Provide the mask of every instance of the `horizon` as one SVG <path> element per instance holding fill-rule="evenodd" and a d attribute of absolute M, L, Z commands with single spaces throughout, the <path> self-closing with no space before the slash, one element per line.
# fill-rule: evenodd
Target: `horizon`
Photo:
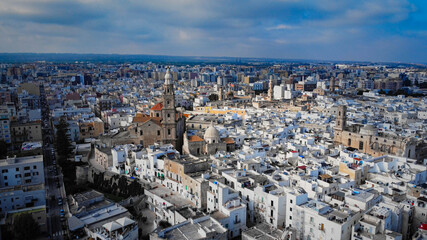
<path fill-rule="evenodd" d="M 16 59 L 12 60 L 8 59 L 2 59 L 2 56 L 7 55 L 76 55 L 111 56 L 117 56 L 126 57 L 126 56 L 143 57 L 178 58 L 185 58 L 189 60 L 183 62 L 193 62 L 197 62 L 198 58 L 203 58 L 199 59 L 200 63 L 222 63 L 220 62 L 229 63 L 238 61 L 242 61 L 241 64 L 253 62 L 262 62 L 271 63 L 278 62 L 299 63 L 306 64 L 311 63 L 322 64 L 331 63 L 335 64 L 339 63 L 362 64 L 394 64 L 413 65 L 417 66 L 419 65 L 426 66 L 427 62 L 415 62 L 393 61 L 374 61 L 362 60 L 358 61 L 354 60 L 344 60 L 322 59 L 297 59 L 285 58 L 263 57 L 245 57 L 223 56 L 215 56 L 175 55 L 147 54 L 138 54 L 116 53 L 82 53 L 60 52 L 42 52 L 38 53 L 34 52 L 0 52 L 0 63 L 8 63 L 9 60 L 15 63 L 23 62 Z M 64 62 L 71 61 L 78 61 L 74 59 L 54 60 L 47 60 L 42 58 L 38 60 L 33 59 L 27 62 L 42 61 Z M 177 63 L 182 62 L 177 60 L 173 61 L 170 59 L 161 61 L 157 59 L 143 60 L 142 62 L 146 61 L 161 62 L 173 62 Z M 111 59 L 108 61 L 118 61 L 123 63 L 127 60 L 115 60 Z M 82 59 L 81 62 L 91 62 L 90 60 Z M 222 57 L 225 61 L 220 61 Z M 133 60 L 134 63 L 137 60 Z"/>

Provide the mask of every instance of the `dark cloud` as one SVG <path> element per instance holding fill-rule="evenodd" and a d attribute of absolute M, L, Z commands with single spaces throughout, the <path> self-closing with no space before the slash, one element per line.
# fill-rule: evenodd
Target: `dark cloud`
<path fill-rule="evenodd" d="M 0 5 L 0 34 L 5 37 L 0 38 L 0 52 L 74 52 L 113 53 L 136 53 L 182 55 L 241 56 L 319 59 L 405 61 L 417 61 L 426 62 L 426 3 L 422 0 L 413 1 L 401 0 L 311 0 L 215 0 L 123 0 L 119 1 L 111 0 L 1 0 Z"/>

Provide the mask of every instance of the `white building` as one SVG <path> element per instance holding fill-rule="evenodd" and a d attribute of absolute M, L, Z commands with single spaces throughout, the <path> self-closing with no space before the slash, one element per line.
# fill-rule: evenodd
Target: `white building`
<path fill-rule="evenodd" d="M 133 116 L 130 114 L 114 114 L 110 116 L 108 116 L 107 121 L 108 124 L 110 129 L 120 128 L 121 127 L 125 127 L 129 126 L 133 119 Z"/>
<path fill-rule="evenodd" d="M 43 158 L 42 154 L 37 156 L 33 156 L 16 158 L 16 157 L 0 160 L 0 169 L 1 173 L 0 178 L 0 213 L 7 213 L 8 211 L 32 207 L 42 206 L 46 205 L 45 195 Z"/>
<path fill-rule="evenodd" d="M 238 192 L 219 182 L 215 181 L 209 181 L 209 189 L 207 192 L 207 206 L 208 212 L 212 212 L 212 216 L 217 220 L 226 228 L 229 230 L 229 237 L 231 238 L 236 237 L 241 235 L 242 231 L 246 229 L 246 205 L 242 203 Z"/>

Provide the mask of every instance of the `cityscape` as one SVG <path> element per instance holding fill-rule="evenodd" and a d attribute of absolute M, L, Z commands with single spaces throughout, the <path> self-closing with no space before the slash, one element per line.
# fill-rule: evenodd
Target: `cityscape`
<path fill-rule="evenodd" d="M 126 1 L 119 3 L 114 1 L 6 0 L 0 4 L 0 229 L 0 239 L 109 240 L 215 240 L 337 240 L 427 240 L 427 48 L 427 5 L 421 1 L 385 0 L 371 1 L 238 1 Z"/>

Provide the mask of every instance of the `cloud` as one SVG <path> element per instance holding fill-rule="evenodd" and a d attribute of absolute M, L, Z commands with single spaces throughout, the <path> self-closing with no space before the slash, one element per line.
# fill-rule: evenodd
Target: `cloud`
<path fill-rule="evenodd" d="M 124 0 L 120 1 L 110 0 L 1 0 L 0 5 L 0 52 L 54 52 L 129 53 L 179 55 L 302 58 L 349 60 L 368 60 L 401 61 L 426 61 L 426 54 L 418 50 L 427 44 L 425 36 L 427 21 L 426 4 L 421 0 L 346 0 L 263 0 L 214 0 Z M 394 39 L 390 44 L 384 44 L 388 39 Z M 390 54 L 381 54 L 387 50 Z M 385 47 L 379 48 L 381 42 Z"/>
<path fill-rule="evenodd" d="M 272 27 L 268 27 L 267 29 L 268 31 L 275 30 L 287 30 L 294 29 L 297 27 L 283 24 L 279 24 L 279 25 Z"/>

